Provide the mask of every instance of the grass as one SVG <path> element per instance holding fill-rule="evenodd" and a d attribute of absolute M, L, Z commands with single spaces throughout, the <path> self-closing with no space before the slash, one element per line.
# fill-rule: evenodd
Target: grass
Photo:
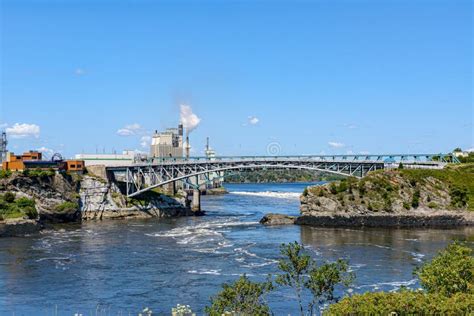
<path fill-rule="evenodd" d="M 463 208 L 467 205 L 468 210 L 474 211 L 474 163 L 466 163 L 464 164 L 452 164 L 443 169 L 414 169 L 380 170 L 369 173 L 367 176 L 359 180 L 350 177 L 340 181 L 334 182 L 326 186 L 317 186 L 308 188 L 303 194 L 305 196 L 311 193 L 319 197 L 326 196 L 337 196 L 341 200 L 340 196 L 347 196 L 349 201 L 359 200 L 361 204 L 366 203 L 372 211 L 389 210 L 393 201 L 401 198 L 399 193 L 405 189 L 413 195 L 408 203 L 404 200 L 403 205 L 404 209 L 417 208 L 420 202 L 420 194 L 419 189 L 424 186 L 429 184 L 428 178 L 433 178 L 441 181 L 434 185 L 433 195 L 436 195 L 436 186 L 449 188 L 449 193 L 451 197 L 451 207 L 456 208 Z M 404 178 L 406 183 L 398 183 L 389 175 L 395 173 Z M 430 208 L 436 208 L 438 204 L 428 202 Z"/>
<path fill-rule="evenodd" d="M 14 194 L 8 192 L 0 196 L 0 219 L 9 219 L 26 217 L 34 219 L 38 216 L 35 206 L 35 201 L 26 197 L 16 198 Z"/>
<path fill-rule="evenodd" d="M 448 184 L 451 189 L 451 194 L 456 190 L 464 190 L 467 194 L 467 198 L 468 208 L 470 211 L 474 211 L 474 163 L 465 163 L 467 164 L 449 165 L 444 169 L 440 170 L 422 169 L 404 169 L 399 171 L 404 177 L 408 178 L 410 182 L 414 182 L 423 185 L 428 177 L 432 177 Z"/>

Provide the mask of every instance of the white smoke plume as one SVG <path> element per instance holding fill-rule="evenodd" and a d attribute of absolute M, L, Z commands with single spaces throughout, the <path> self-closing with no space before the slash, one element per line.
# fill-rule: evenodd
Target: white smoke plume
<path fill-rule="evenodd" d="M 181 122 L 188 133 L 192 132 L 199 124 L 201 120 L 197 115 L 193 113 L 192 109 L 189 105 L 181 104 L 180 107 L 180 118 Z"/>

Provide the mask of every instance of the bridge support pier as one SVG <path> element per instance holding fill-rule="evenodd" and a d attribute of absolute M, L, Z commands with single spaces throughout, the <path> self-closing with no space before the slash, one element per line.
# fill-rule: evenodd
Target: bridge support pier
<path fill-rule="evenodd" d="M 196 181 L 195 185 L 193 189 L 193 193 L 191 206 L 191 210 L 194 212 L 200 212 L 201 210 L 200 199 L 201 201 L 201 193 L 199 185 L 199 176 L 194 177 Z"/>
<path fill-rule="evenodd" d="M 193 191 L 192 201 L 191 205 L 191 209 L 193 212 L 197 212 L 201 211 L 200 199 L 201 193 L 199 189 L 198 188 L 194 188 Z"/>

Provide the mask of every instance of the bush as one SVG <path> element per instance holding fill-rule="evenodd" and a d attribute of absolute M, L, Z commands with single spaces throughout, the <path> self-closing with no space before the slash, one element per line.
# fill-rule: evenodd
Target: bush
<path fill-rule="evenodd" d="M 35 206 L 35 204 L 34 200 L 25 197 L 21 197 L 15 201 L 16 205 L 20 208 L 33 207 Z"/>
<path fill-rule="evenodd" d="M 264 296 L 273 289 L 272 283 L 269 281 L 261 283 L 250 281 L 245 274 L 232 284 L 223 284 L 223 290 L 211 299 L 211 306 L 205 308 L 206 313 L 212 316 L 220 316 L 227 312 L 234 313 L 238 315 L 270 315 L 270 311 L 269 307 L 265 301 Z"/>
<path fill-rule="evenodd" d="M 474 294 L 474 259 L 472 249 L 460 243 L 453 243 L 444 250 L 440 252 L 431 262 L 425 264 L 414 272 L 420 279 L 422 287 L 429 293 L 439 293 L 448 296 L 458 293 L 467 293 Z"/>
<path fill-rule="evenodd" d="M 420 190 L 416 189 L 418 190 L 415 190 L 414 195 L 413 193 L 411 205 L 413 208 L 417 208 L 419 206 L 420 196 Z"/>
<path fill-rule="evenodd" d="M 421 315 L 469 315 L 474 312 L 474 300 L 471 294 L 459 293 L 449 298 L 439 294 L 427 294 L 422 292 L 406 291 L 396 293 L 382 292 L 359 294 L 347 297 L 335 304 L 331 305 L 324 315 Z"/>
<path fill-rule="evenodd" d="M 430 202 L 428 205 L 429 208 L 434 209 L 438 208 L 438 204 L 434 202 Z"/>
<path fill-rule="evenodd" d="M 69 213 L 78 210 L 79 206 L 77 202 L 73 202 L 67 201 L 66 202 L 56 205 L 55 210 L 56 212 L 63 213 Z"/>
<path fill-rule="evenodd" d="M 12 172 L 9 170 L 0 170 L 0 179 L 9 178 L 11 176 Z"/>
<path fill-rule="evenodd" d="M 12 192 L 6 192 L 3 196 L 3 200 L 8 203 L 13 203 L 15 201 L 15 197 L 16 197 L 14 193 Z"/>
<path fill-rule="evenodd" d="M 451 205 L 453 206 L 462 208 L 466 206 L 468 201 L 468 189 L 464 187 L 453 187 L 450 189 Z"/>
<path fill-rule="evenodd" d="M 29 219 L 36 219 L 38 217 L 38 213 L 35 207 L 28 206 L 21 210 L 26 214 L 24 215 L 27 215 Z"/>

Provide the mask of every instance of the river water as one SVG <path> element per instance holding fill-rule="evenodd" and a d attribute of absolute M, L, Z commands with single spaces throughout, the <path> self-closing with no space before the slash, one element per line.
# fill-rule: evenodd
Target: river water
<path fill-rule="evenodd" d="M 418 284 L 411 271 L 454 239 L 474 241 L 474 230 L 470 228 L 448 229 L 341 229 L 301 227 L 297 226 L 265 227 L 257 222 L 265 213 L 272 212 L 297 215 L 299 211 L 299 195 L 307 184 L 230 184 L 226 186 L 231 193 L 223 196 L 203 196 L 202 205 L 208 216 L 160 220 L 134 220 L 93 222 L 55 227 L 36 236 L 0 239 L 0 315 L 71 315 L 78 313 L 85 315 L 135 315 L 146 306 L 158 314 L 168 314 L 177 303 L 190 305 L 200 316 L 210 297 L 218 291 L 222 283 L 232 281 L 245 272 L 253 280 L 263 280 L 267 274 L 277 272 L 276 262 L 279 256 L 279 244 L 296 240 L 304 243 L 317 260 L 347 259 L 357 278 L 349 292 L 360 292 L 378 290 L 395 290 L 402 286 L 417 288 Z M 281 288 L 269 297 L 273 312 L 277 315 L 297 314 L 292 293 Z"/>

